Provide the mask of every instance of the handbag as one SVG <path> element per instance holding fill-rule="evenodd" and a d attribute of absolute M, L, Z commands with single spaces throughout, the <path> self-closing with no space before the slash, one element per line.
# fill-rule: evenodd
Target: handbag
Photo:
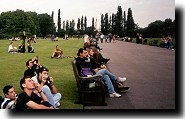
<path fill-rule="evenodd" d="M 81 71 L 82 76 L 88 77 L 86 76 L 92 76 L 93 74 L 92 70 L 89 68 L 82 68 Z"/>

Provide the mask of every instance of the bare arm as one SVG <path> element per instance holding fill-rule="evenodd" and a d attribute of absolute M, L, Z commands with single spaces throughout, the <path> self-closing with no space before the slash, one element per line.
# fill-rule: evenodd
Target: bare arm
<path fill-rule="evenodd" d="M 26 103 L 27 106 L 32 109 L 55 109 L 51 106 L 52 107 L 47 107 L 41 104 L 38 104 L 32 101 L 30 101 Z"/>
<path fill-rule="evenodd" d="M 54 94 L 58 93 L 57 89 L 53 82 L 53 78 L 51 77 L 50 76 L 51 86 L 51 92 Z"/>

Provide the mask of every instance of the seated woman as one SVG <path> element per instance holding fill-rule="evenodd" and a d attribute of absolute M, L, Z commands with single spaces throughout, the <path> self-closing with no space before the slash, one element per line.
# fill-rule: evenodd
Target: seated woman
<path fill-rule="evenodd" d="M 8 49 L 8 53 L 16 53 L 17 52 L 17 48 L 13 46 L 13 42 L 10 42 Z"/>
<path fill-rule="evenodd" d="M 111 98 L 117 97 L 121 97 L 121 94 L 117 93 L 116 92 L 112 83 L 112 81 L 115 82 L 123 82 L 127 79 L 119 77 L 118 78 L 113 74 L 106 69 L 104 69 L 98 68 L 93 58 L 94 57 L 88 57 L 88 53 L 85 49 L 81 48 L 78 51 L 77 55 L 78 57 L 76 59 L 76 64 L 78 71 L 79 72 L 83 72 L 83 68 L 89 68 L 94 72 L 94 76 L 96 73 L 96 75 L 100 75 L 102 76 L 102 80 L 103 80 L 108 89 L 109 97 L 113 97 Z M 82 75 L 83 77 L 83 74 Z"/>
<path fill-rule="evenodd" d="M 51 57 L 51 58 L 55 58 L 53 57 L 58 58 L 62 58 L 63 56 L 63 52 L 59 47 L 58 49 L 58 45 L 56 45 L 56 48 L 55 48 Z"/>
<path fill-rule="evenodd" d="M 90 48 L 92 49 L 94 53 L 93 52 L 93 56 L 95 59 L 96 63 L 100 64 L 98 65 L 102 64 L 106 64 L 110 59 L 108 58 L 104 58 L 100 52 L 98 52 L 98 50 L 94 47 Z"/>
<path fill-rule="evenodd" d="M 90 58 L 91 58 L 91 62 L 95 62 L 92 64 L 96 67 L 94 68 L 99 70 L 100 68 L 103 69 L 107 69 L 107 68 L 104 62 L 100 62 L 100 63 L 96 61 L 96 58 L 94 57 L 95 55 L 94 56 L 95 52 L 94 54 L 94 48 L 91 48 L 87 50 Z M 123 85 L 125 84 L 122 82 L 115 82 L 117 83 L 113 83 L 117 86 L 115 87 L 123 90 L 127 90 L 129 88 Z M 124 80 L 126 80 L 126 77 L 123 77 Z"/>

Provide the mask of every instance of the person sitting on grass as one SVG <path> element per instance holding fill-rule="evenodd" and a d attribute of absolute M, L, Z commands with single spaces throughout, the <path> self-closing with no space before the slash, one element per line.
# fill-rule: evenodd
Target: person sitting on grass
<path fill-rule="evenodd" d="M 94 75 L 96 74 L 97 75 L 101 75 L 104 82 L 108 89 L 109 97 L 113 98 L 117 97 L 121 97 L 121 94 L 117 93 L 116 92 L 112 83 L 112 81 L 119 82 L 123 82 L 127 79 L 119 77 L 118 78 L 113 74 L 106 69 L 97 68 L 95 64 L 95 63 L 92 58 L 86 58 L 88 57 L 88 53 L 85 49 L 81 48 L 78 51 L 77 55 L 78 57 L 76 59 L 76 64 L 78 71 L 79 72 L 83 72 L 83 69 L 86 68 L 90 68 Z M 84 73 L 80 74 L 81 76 L 85 76 L 82 74 Z"/>
<path fill-rule="evenodd" d="M 58 58 L 62 58 L 63 56 L 63 52 L 58 46 L 57 44 L 56 46 L 51 57 L 51 58 L 55 58 L 53 57 Z"/>
<path fill-rule="evenodd" d="M 31 41 L 26 42 L 28 43 L 27 49 L 28 47 L 28 53 L 34 53 L 34 49 L 32 45 L 31 46 Z"/>
<path fill-rule="evenodd" d="M 35 58 L 29 59 L 27 60 L 26 63 L 27 70 L 25 70 L 24 75 L 24 76 L 28 76 L 32 77 L 37 75 L 38 74 L 38 70 L 43 67 L 39 62 L 38 57 L 33 57 Z"/>
<path fill-rule="evenodd" d="M 43 92 L 42 91 L 39 85 L 39 84 L 34 83 L 32 79 L 30 78 L 32 77 L 26 76 L 28 77 L 23 77 L 20 81 L 20 86 L 23 91 L 23 92 L 19 94 L 16 105 L 15 104 L 15 109 L 54 109 L 52 105 L 49 103 L 47 98 Z M 32 89 L 35 89 L 36 87 L 36 89 L 41 96 L 42 97 L 40 97 L 32 91 L 34 90 Z"/>
<path fill-rule="evenodd" d="M 8 53 L 16 53 L 17 51 L 17 47 L 15 47 L 13 46 L 13 42 L 10 42 L 9 46 L 8 47 Z"/>
<path fill-rule="evenodd" d="M 61 93 L 59 93 L 55 85 L 54 86 L 54 81 L 52 77 L 49 76 L 49 70 L 45 67 L 43 67 L 39 69 L 38 74 L 37 76 L 32 77 L 32 79 L 35 83 L 39 83 L 41 85 L 39 85 L 41 89 L 44 93 L 48 99 L 49 103 L 53 105 L 54 108 L 58 107 L 59 106 L 60 106 L 59 100 L 60 101 L 62 97 Z M 38 91 L 36 91 L 34 92 L 38 94 Z"/>
<path fill-rule="evenodd" d="M 15 108 L 16 98 L 16 94 L 14 89 L 12 85 L 7 85 L 3 88 L 3 92 L 5 97 L 4 100 L 2 97 L 3 100 L 1 104 L 1 109 L 14 109 Z"/>
<path fill-rule="evenodd" d="M 25 47 L 24 43 L 20 44 L 22 45 L 19 45 L 18 53 L 25 53 L 26 50 Z"/>

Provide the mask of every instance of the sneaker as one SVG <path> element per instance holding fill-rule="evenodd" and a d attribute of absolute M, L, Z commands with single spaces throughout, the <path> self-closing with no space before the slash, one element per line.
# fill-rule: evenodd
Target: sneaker
<path fill-rule="evenodd" d="M 121 97 L 121 95 L 117 93 L 111 93 L 113 94 L 109 94 L 109 97 L 113 98 L 117 98 Z"/>
<path fill-rule="evenodd" d="M 118 77 L 117 82 L 122 82 L 126 81 L 126 77 Z"/>
<path fill-rule="evenodd" d="M 56 102 L 56 107 L 59 107 L 60 106 L 60 102 L 58 102 L 57 104 Z"/>

